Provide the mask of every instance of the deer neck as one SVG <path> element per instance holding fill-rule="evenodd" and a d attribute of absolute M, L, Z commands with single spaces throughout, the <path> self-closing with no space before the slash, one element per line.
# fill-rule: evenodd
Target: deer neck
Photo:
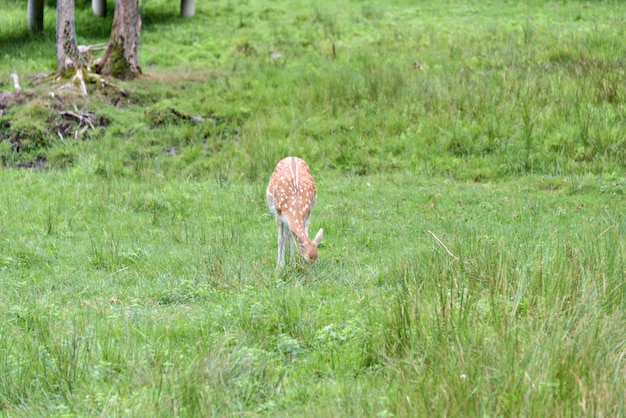
<path fill-rule="evenodd" d="M 289 228 L 293 235 L 298 238 L 298 241 L 304 245 L 310 244 L 312 241 L 308 237 L 305 230 L 303 221 L 298 219 L 294 219 L 294 217 L 290 217 L 286 219 L 288 220 Z"/>

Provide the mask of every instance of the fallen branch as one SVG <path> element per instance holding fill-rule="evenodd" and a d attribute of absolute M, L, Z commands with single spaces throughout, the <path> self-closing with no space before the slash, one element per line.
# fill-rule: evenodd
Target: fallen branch
<path fill-rule="evenodd" d="M 443 247 L 449 255 L 455 259 L 457 261 L 461 260 L 460 259 L 450 251 L 447 247 L 432 231 L 428 230 L 427 232 L 435 239 L 437 243 Z"/>
<path fill-rule="evenodd" d="M 83 114 L 79 114 L 74 112 L 68 111 L 60 111 L 59 114 L 63 116 L 69 116 L 74 118 L 78 120 L 79 124 L 84 126 L 86 123 L 91 129 L 95 129 L 91 121 L 92 116 L 93 118 L 93 113 L 91 112 L 87 112 Z"/>
<path fill-rule="evenodd" d="M 97 51 L 104 50 L 108 44 L 104 43 L 99 43 L 101 44 L 89 45 L 78 45 L 78 51 L 80 55 L 84 58 L 86 62 L 90 63 L 92 60 L 91 51 Z"/>
<path fill-rule="evenodd" d="M 188 120 L 199 123 L 203 121 L 205 119 L 201 116 L 188 115 L 179 111 L 175 109 L 169 109 L 174 115 L 184 120 Z"/>
<path fill-rule="evenodd" d="M 73 135 L 75 139 L 79 139 L 79 135 L 83 135 L 86 131 L 90 130 L 95 130 L 94 122 L 93 120 L 95 116 L 92 112 L 88 111 L 80 114 L 76 107 L 74 112 L 69 110 L 59 111 L 59 114 L 65 119 L 72 119 L 77 121 L 77 127 L 74 131 Z M 61 133 L 62 126 L 60 125 L 57 132 L 63 141 L 63 137 Z M 66 134 L 70 134 L 67 131 Z"/>

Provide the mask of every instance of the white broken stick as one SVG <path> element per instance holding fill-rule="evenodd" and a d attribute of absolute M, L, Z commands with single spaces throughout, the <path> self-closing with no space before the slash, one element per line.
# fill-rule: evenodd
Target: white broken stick
<path fill-rule="evenodd" d="M 455 259 L 457 261 L 461 260 L 460 259 L 450 251 L 447 247 L 432 231 L 428 230 L 427 232 L 435 239 L 437 243 L 443 247 L 449 255 Z"/>

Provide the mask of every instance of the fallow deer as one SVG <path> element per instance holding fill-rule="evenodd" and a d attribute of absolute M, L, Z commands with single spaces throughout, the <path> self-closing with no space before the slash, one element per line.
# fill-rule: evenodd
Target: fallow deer
<path fill-rule="evenodd" d="M 270 211 L 275 215 L 278 232 L 278 249 L 277 266 L 285 266 L 286 246 L 289 242 L 291 262 L 294 262 L 294 240 L 300 254 L 307 262 L 312 263 L 316 262 L 318 258 L 318 245 L 322 239 L 324 230 L 320 229 L 313 240 L 308 239 L 308 231 L 311 213 L 316 201 L 317 195 L 316 186 L 308 166 L 305 161 L 297 157 L 287 157 L 278 163 L 270 179 L 266 194 Z"/>

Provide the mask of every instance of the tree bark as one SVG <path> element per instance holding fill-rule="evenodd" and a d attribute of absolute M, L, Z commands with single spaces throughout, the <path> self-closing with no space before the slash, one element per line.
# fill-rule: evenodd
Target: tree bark
<path fill-rule="evenodd" d="M 75 27 L 74 16 L 74 0 L 58 0 L 57 5 L 57 21 L 56 34 L 57 54 L 58 70 L 61 72 L 78 67 L 84 64 L 78 50 Z"/>
<path fill-rule="evenodd" d="M 138 0 L 117 0 L 115 7 L 112 30 L 110 40 L 103 56 L 95 62 L 95 68 L 97 72 L 120 79 L 130 79 L 135 78 L 141 74 L 138 56 L 140 36 L 141 21 L 139 13 L 139 9 Z"/>
<path fill-rule="evenodd" d="M 44 26 L 43 27 L 44 19 L 44 0 L 28 0 L 28 23 L 30 31 L 38 33 L 42 33 Z"/>
<path fill-rule="evenodd" d="M 107 11 L 107 5 L 106 0 L 92 0 L 92 10 L 95 16 L 100 17 L 106 17 Z"/>
<path fill-rule="evenodd" d="M 181 0 L 181 16 L 184 17 L 193 17 L 195 12 L 195 4 L 194 0 Z"/>

